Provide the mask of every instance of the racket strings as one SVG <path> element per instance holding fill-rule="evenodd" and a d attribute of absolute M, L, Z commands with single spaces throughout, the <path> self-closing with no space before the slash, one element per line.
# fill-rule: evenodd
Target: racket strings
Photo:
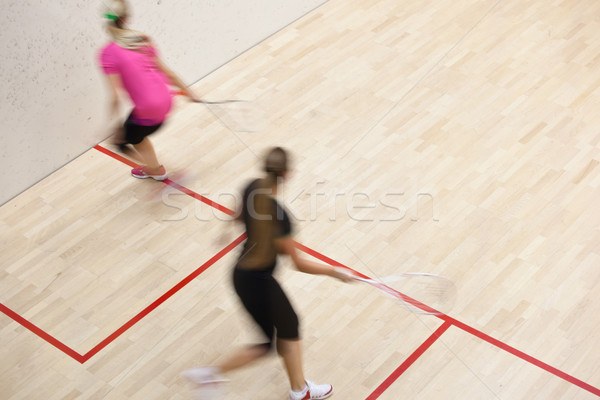
<path fill-rule="evenodd" d="M 432 274 L 408 273 L 397 276 L 393 276 L 382 279 L 377 286 L 387 293 L 395 297 L 400 301 L 402 305 L 414 312 L 425 314 L 442 314 L 448 312 L 454 304 L 456 296 L 456 289 L 454 283 L 444 277 Z"/>
<path fill-rule="evenodd" d="M 209 110 L 230 129 L 235 131 L 250 132 L 256 132 L 264 129 L 265 123 L 265 118 L 255 104 L 245 101 L 232 101 L 230 102 L 217 102 L 205 103 Z"/>

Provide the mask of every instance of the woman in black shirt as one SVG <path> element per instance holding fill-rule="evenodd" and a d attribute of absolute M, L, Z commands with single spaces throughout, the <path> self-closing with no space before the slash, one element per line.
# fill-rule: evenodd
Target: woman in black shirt
<path fill-rule="evenodd" d="M 266 177 L 252 181 L 244 190 L 241 213 L 238 217 L 245 225 L 248 236 L 233 273 L 234 288 L 245 308 L 260 327 L 265 336 L 265 342 L 241 349 L 217 366 L 213 367 L 188 370 L 183 375 L 195 383 L 198 389 L 214 390 L 216 385 L 206 385 L 223 381 L 222 374 L 245 365 L 268 354 L 274 346 L 283 360 L 291 385 L 290 400 L 326 399 L 332 395 L 333 387 L 327 384 L 318 385 L 304 379 L 302 365 L 302 354 L 298 318 L 286 295 L 272 275 L 276 265 L 277 254 L 289 255 L 297 269 L 306 273 L 332 276 L 346 282 L 352 280 L 352 274 L 345 269 L 317 263 L 301 258 L 297 252 L 295 242 L 292 237 L 292 227 L 288 214 L 275 198 L 279 183 L 286 178 L 288 170 L 288 159 L 286 151 L 281 148 L 273 148 L 267 155 L 265 165 Z"/>

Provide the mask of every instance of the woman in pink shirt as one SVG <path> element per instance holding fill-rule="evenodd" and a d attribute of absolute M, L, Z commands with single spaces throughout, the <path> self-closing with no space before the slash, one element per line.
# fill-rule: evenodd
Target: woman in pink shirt
<path fill-rule="evenodd" d="M 112 39 L 110 43 L 103 47 L 100 53 L 100 64 L 107 77 L 111 93 L 111 114 L 116 115 L 119 109 L 120 101 L 120 88 L 126 91 L 134 106 L 123 127 L 118 129 L 113 140 L 123 152 L 142 164 L 132 170 L 132 175 L 137 178 L 151 178 L 162 181 L 167 178 L 166 170 L 159 162 L 152 145 L 147 136 L 157 131 L 165 121 L 172 106 L 172 93 L 169 86 L 174 84 L 192 100 L 199 101 L 173 72 L 161 62 L 149 37 L 142 33 L 128 29 L 126 24 L 129 13 L 125 0 L 106 1 L 106 14 L 108 31 Z"/>

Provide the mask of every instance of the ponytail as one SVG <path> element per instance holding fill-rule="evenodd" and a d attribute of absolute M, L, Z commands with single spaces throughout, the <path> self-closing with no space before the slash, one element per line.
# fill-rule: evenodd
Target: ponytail
<path fill-rule="evenodd" d="M 106 25 L 109 33 L 113 41 L 121 47 L 131 50 L 139 50 L 144 47 L 150 46 L 150 40 L 144 33 L 132 30 L 126 27 L 124 20 L 128 15 L 128 7 L 125 0 L 105 0 L 105 7 L 104 16 L 106 19 Z"/>

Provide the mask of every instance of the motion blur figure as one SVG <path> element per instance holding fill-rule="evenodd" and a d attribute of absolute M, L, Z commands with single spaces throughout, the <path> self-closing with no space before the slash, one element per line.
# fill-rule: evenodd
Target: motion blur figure
<path fill-rule="evenodd" d="M 193 101 L 200 101 L 160 59 L 157 50 L 149 37 L 145 34 L 128 28 L 130 13 L 126 0 L 105 0 L 105 13 L 106 25 L 111 41 L 101 49 L 99 60 L 102 69 L 108 80 L 111 95 L 110 100 L 111 118 L 117 116 L 120 105 L 120 94 L 123 88 L 133 104 L 133 109 L 124 123 L 115 130 L 112 140 L 120 150 L 140 165 L 131 171 L 135 178 L 152 178 L 158 180 L 167 179 L 167 173 L 163 165 L 159 163 L 153 145 L 147 137 L 159 129 L 167 118 L 172 106 L 173 95 L 170 86 L 174 85 Z"/>
<path fill-rule="evenodd" d="M 223 374 L 246 365 L 268 354 L 275 348 L 282 359 L 291 385 L 289 396 L 290 400 L 326 399 L 332 395 L 333 387 L 328 384 L 315 384 L 305 379 L 302 364 L 302 353 L 298 317 L 286 295 L 273 276 L 277 261 L 278 253 L 289 256 L 298 270 L 305 273 L 331 276 L 346 282 L 351 281 L 353 276 L 347 270 L 310 261 L 299 256 L 292 234 L 292 225 L 288 214 L 275 198 L 279 186 L 288 176 L 288 154 L 283 148 L 273 148 L 268 152 L 265 162 L 266 177 L 251 182 L 244 190 L 241 212 L 237 218 L 245 224 L 247 239 L 233 272 L 233 282 L 235 290 L 245 308 L 260 328 L 264 335 L 264 343 L 247 346 L 235 352 L 220 364 L 210 367 L 192 369 L 183 372 L 183 376 L 190 380 L 195 386 L 197 400 L 204 399 L 216 400 L 219 383 L 224 381 Z"/>

